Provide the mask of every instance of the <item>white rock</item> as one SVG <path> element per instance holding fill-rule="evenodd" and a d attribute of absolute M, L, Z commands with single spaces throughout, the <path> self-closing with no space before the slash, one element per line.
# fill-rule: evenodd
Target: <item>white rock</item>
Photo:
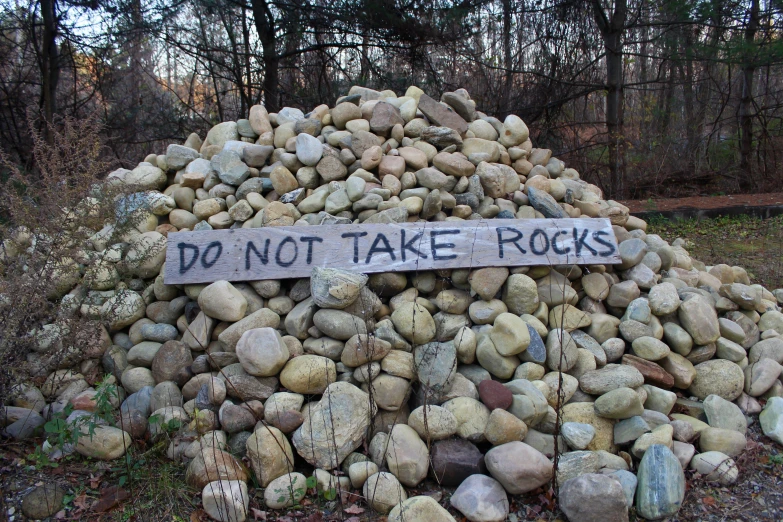
<path fill-rule="evenodd" d="M 320 160 L 323 154 L 323 144 L 315 137 L 309 134 L 301 133 L 296 137 L 296 155 L 300 162 L 307 166 L 316 166 Z"/>
<path fill-rule="evenodd" d="M 760 424 L 765 435 L 780 444 L 783 444 L 783 398 L 777 397 L 772 397 L 767 402 L 764 409 L 759 416 Z"/>
<path fill-rule="evenodd" d="M 202 498 L 203 508 L 212 519 L 221 522 L 244 522 L 247 518 L 249 502 L 249 497 L 247 489 L 247 485 L 243 482 L 235 480 L 221 480 L 211 482 L 206 485 L 202 492 Z"/>

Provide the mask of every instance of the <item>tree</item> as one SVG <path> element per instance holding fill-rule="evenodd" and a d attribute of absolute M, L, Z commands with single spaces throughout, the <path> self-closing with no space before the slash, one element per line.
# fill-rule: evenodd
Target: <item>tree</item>
<path fill-rule="evenodd" d="M 609 165 L 612 186 L 618 195 L 622 197 L 625 193 L 625 139 L 624 132 L 623 45 L 623 39 L 628 13 L 627 0 L 614 0 L 614 7 L 611 14 L 607 14 L 600 0 L 591 0 L 596 24 L 603 39 L 605 53 L 606 73 L 606 124 L 608 136 Z"/>
<path fill-rule="evenodd" d="M 748 12 L 748 20 L 746 25 L 744 37 L 746 48 L 743 56 L 742 73 L 741 77 L 742 83 L 740 104 L 738 113 L 740 134 L 740 167 L 742 171 L 739 178 L 740 188 L 746 190 L 751 189 L 753 177 L 749 175 L 753 136 L 753 87 L 755 68 L 754 45 L 759 23 L 759 0 L 751 0 Z"/>

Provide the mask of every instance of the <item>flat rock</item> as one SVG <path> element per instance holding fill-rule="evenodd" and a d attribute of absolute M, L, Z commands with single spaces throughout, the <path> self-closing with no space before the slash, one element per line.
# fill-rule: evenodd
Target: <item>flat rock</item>
<path fill-rule="evenodd" d="M 468 129 L 468 124 L 460 115 L 444 106 L 424 93 L 419 99 L 418 108 L 430 121 L 439 126 L 451 128 L 460 135 L 464 135 Z"/>
<path fill-rule="evenodd" d="M 586 393 L 594 395 L 601 395 L 617 388 L 624 387 L 635 388 L 644 384 L 644 378 L 640 371 L 634 367 L 626 365 L 607 364 L 604 368 L 587 372 L 580 377 L 580 388 Z"/>
<path fill-rule="evenodd" d="M 644 383 L 664 388 L 671 388 L 675 383 L 674 377 L 658 364 L 654 362 L 637 357 L 626 353 L 622 358 L 622 364 L 632 366 L 638 370 L 644 376 Z"/>

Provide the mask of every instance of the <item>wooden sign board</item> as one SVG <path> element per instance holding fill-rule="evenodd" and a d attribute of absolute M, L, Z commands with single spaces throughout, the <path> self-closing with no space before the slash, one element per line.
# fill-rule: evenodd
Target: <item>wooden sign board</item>
<path fill-rule="evenodd" d="M 164 278 L 166 284 L 208 283 L 218 280 L 244 281 L 309 277 L 314 267 L 331 267 L 367 273 L 506 266 L 581 264 L 615 264 L 620 262 L 616 240 L 609 219 L 495 219 L 478 221 L 422 222 L 396 224 L 295 226 L 169 233 Z"/>

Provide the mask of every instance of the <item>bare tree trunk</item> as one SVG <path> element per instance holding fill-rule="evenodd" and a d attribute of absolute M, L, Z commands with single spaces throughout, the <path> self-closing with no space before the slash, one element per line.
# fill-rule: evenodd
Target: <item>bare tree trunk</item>
<path fill-rule="evenodd" d="M 56 0 L 41 0 L 41 7 L 43 22 L 43 31 L 41 47 L 41 69 L 42 81 L 41 106 L 45 119 L 50 122 L 57 111 L 56 98 L 56 93 L 60 70 L 58 50 L 56 39 L 58 32 L 58 26 L 56 10 Z"/>
<path fill-rule="evenodd" d="M 369 81 L 370 69 L 371 65 L 370 63 L 368 49 L 369 43 L 369 39 L 367 35 L 363 35 L 362 39 L 361 52 L 360 70 L 360 74 L 359 85 L 369 85 Z"/>
<path fill-rule="evenodd" d="M 264 67 L 264 79 L 263 84 L 264 104 L 269 112 L 277 112 L 280 107 L 279 72 L 280 60 L 276 49 L 275 20 L 269 6 L 265 0 L 251 0 L 251 5 L 253 12 L 256 29 L 261 42 Z"/>
<path fill-rule="evenodd" d="M 623 82 L 623 36 L 627 15 L 627 0 L 615 0 L 614 12 L 609 19 L 603 9 L 600 0 L 593 0 L 593 8 L 595 20 L 603 38 L 606 57 L 607 79 L 606 86 L 607 90 L 606 103 L 606 123 L 608 135 L 609 163 L 611 184 L 610 188 L 615 197 L 623 197 L 625 193 L 625 160 L 624 156 L 625 146 L 623 110 L 624 95 Z"/>
<path fill-rule="evenodd" d="M 137 122 L 138 118 L 138 114 L 143 104 L 141 84 L 141 80 L 143 72 L 142 63 L 142 38 L 143 30 L 142 25 L 143 21 L 142 17 L 140 0 L 133 0 L 131 4 L 131 22 L 129 42 L 130 46 L 130 65 L 129 69 L 130 79 L 131 121 L 132 128 L 138 128 Z"/>
<path fill-rule="evenodd" d="M 739 177 L 740 190 L 749 190 L 753 183 L 753 177 L 750 172 L 750 160 L 752 152 L 752 142 L 753 136 L 752 132 L 753 122 L 752 106 L 753 100 L 753 83 L 755 71 L 755 66 L 752 55 L 754 42 L 759 23 L 759 0 L 751 0 L 748 24 L 745 31 L 745 41 L 748 47 L 742 70 L 742 88 L 739 112 L 740 142 L 740 167 L 742 171 Z"/>
<path fill-rule="evenodd" d="M 247 14 L 243 6 L 241 9 L 241 17 L 243 38 L 244 56 L 244 63 L 246 79 L 245 84 L 247 88 L 247 91 L 241 93 L 246 102 L 242 104 L 247 106 L 248 110 L 253 104 L 253 94 L 252 75 L 250 49 L 250 40 L 249 27 L 247 21 Z M 246 114 L 243 107 L 243 116 Z"/>
<path fill-rule="evenodd" d="M 245 73 L 247 76 L 247 104 L 248 108 L 252 107 L 255 103 L 255 99 L 253 96 L 253 69 L 250 64 L 250 27 L 247 23 L 247 13 L 244 7 L 242 7 L 242 37 L 245 50 Z"/>
<path fill-rule="evenodd" d="M 686 154 L 689 168 L 691 171 L 695 163 L 695 158 L 697 146 L 695 133 L 696 123 L 694 115 L 694 107 L 693 84 L 695 80 L 694 76 L 693 57 L 693 34 L 690 26 L 683 26 L 683 40 L 685 60 L 684 68 L 680 64 L 680 72 L 683 89 L 683 94 L 685 117 L 686 143 Z"/>
<path fill-rule="evenodd" d="M 649 27 L 647 19 L 640 20 L 641 26 L 640 38 L 641 42 L 640 47 L 639 68 L 639 82 L 642 84 L 640 88 L 640 107 L 644 114 L 647 113 L 649 101 L 649 90 L 647 85 L 648 77 L 649 47 Z M 645 136 L 649 129 L 649 124 L 645 124 L 645 119 L 641 119 L 639 124 L 640 130 L 640 135 Z M 641 12 L 646 14 L 646 11 Z"/>
<path fill-rule="evenodd" d="M 504 116 L 510 114 L 510 98 L 513 82 L 513 76 L 512 72 L 513 66 L 512 61 L 511 38 L 511 33 L 512 11 L 511 0 L 502 0 L 503 12 L 503 30 L 502 41 L 504 56 L 505 80 L 504 91 L 502 97 L 503 103 L 502 108 Z"/>

